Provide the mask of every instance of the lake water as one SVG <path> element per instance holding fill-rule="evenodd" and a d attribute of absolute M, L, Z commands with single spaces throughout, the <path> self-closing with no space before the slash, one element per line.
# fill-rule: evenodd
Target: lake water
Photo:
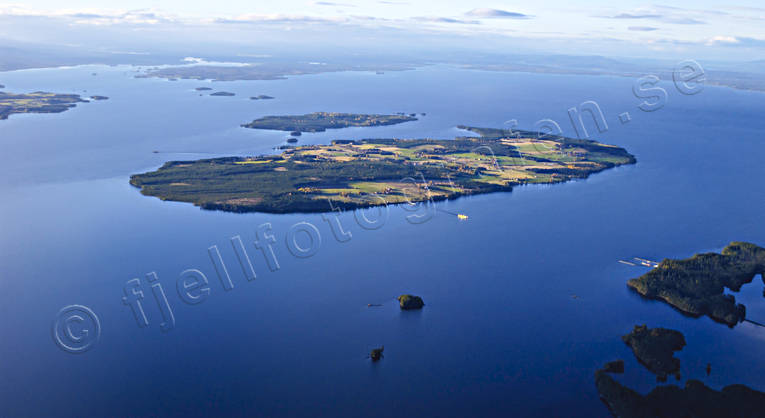
<path fill-rule="evenodd" d="M 0 73 L 7 92 L 46 91 L 107 95 L 108 101 L 87 103 L 62 114 L 16 115 L 0 123 L 0 275 L 2 330 L 0 349 L 0 416 L 389 416 L 395 414 L 438 416 L 608 416 L 595 390 L 593 373 L 606 362 L 624 358 L 627 372 L 617 379 L 644 393 L 655 386 L 655 377 L 638 364 L 620 338 L 638 324 L 679 329 L 689 343 L 679 354 L 684 378 L 697 378 L 716 389 L 736 382 L 765 391 L 761 349 L 765 331 L 746 323 L 731 329 L 705 318 L 686 318 L 665 304 L 643 301 L 625 287 L 625 281 L 646 271 L 616 261 L 637 256 L 658 260 L 718 249 L 735 239 L 765 244 L 765 128 L 765 94 L 711 87 L 687 97 L 666 82 L 667 106 L 653 113 L 640 112 L 628 78 L 480 72 L 438 66 L 406 72 L 322 74 L 281 80 L 214 83 L 134 78 L 134 68 L 95 66 Z M 596 100 L 605 114 L 610 130 L 593 138 L 627 148 L 639 162 L 562 185 L 520 187 L 513 191 L 438 203 L 438 208 L 471 216 L 465 223 L 439 210 L 427 223 L 411 223 L 402 207 L 391 207 L 386 223 L 376 231 L 361 228 L 350 211 L 339 216 L 352 239 L 339 243 L 320 214 L 237 214 L 203 211 L 193 206 L 146 197 L 128 184 L 129 175 L 155 169 L 166 161 L 270 153 L 285 141 L 286 133 L 243 129 L 239 125 L 261 116 L 328 111 L 363 113 L 426 112 L 419 121 L 388 127 L 343 129 L 301 136 L 301 144 L 326 143 L 333 139 L 376 137 L 455 137 L 458 124 L 501 128 L 511 118 L 526 130 L 545 117 L 558 121 L 566 134 L 575 135 L 566 110 L 586 100 Z M 88 305 L 101 321 L 100 340 L 86 353 L 70 354 L 53 343 L 51 324 L 61 308 L 74 304 Z M 317 226 L 322 238 L 320 250 L 311 258 L 293 258 L 284 243 L 288 229 L 300 221 Z M 209 279 L 211 292 L 203 304 L 182 303 L 175 282 L 186 269 L 198 269 Z M 139 327 L 131 311 L 121 300 L 127 280 L 141 277 L 148 327 Z M 259 224 L 271 223 L 279 269 L 273 272 L 253 244 Z M 162 314 L 144 275 L 155 271 L 176 319 L 173 330 L 161 332 Z M 761 280 L 757 278 L 738 295 L 753 320 L 765 322 Z M 258 276 L 253 282 L 245 279 L 229 239 L 240 235 Z M 217 245 L 235 287 L 225 292 L 207 252 Z M 395 297 L 404 292 L 423 296 L 427 307 L 418 312 L 400 312 Z M 202 97 L 193 88 L 206 85 L 238 94 L 234 97 Z M 383 344 L 385 359 L 372 364 L 366 354 Z M 274 95 L 276 100 L 250 101 L 249 95 Z M 632 120 L 622 125 L 617 115 L 628 110 Z M 704 369 L 709 361 L 714 369 L 708 378 Z"/>

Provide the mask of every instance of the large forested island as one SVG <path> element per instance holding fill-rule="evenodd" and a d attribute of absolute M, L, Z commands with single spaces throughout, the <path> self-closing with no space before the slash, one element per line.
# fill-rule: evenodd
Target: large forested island
<path fill-rule="evenodd" d="M 19 94 L 0 92 L 0 120 L 7 119 L 11 114 L 30 113 L 60 113 L 75 107 L 77 103 L 88 102 L 75 94 L 59 94 L 43 92 L 36 92 L 25 94 Z"/>
<path fill-rule="evenodd" d="M 481 136 L 477 137 L 459 137 L 453 140 L 419 139 L 378 139 L 333 141 L 330 145 L 305 146 L 286 150 L 281 155 L 245 158 L 237 157 L 168 162 L 156 171 L 132 176 L 130 182 L 141 189 L 142 194 L 167 200 L 193 203 L 205 209 L 244 212 L 256 211 L 277 213 L 296 212 L 325 212 L 335 208 L 350 209 L 394 203 L 449 199 L 464 195 L 511 190 L 516 184 L 557 183 L 589 175 L 617 165 L 634 163 L 635 159 L 625 149 L 588 140 L 579 140 L 556 136 L 540 139 L 532 132 L 463 127 Z"/>
<path fill-rule="evenodd" d="M 751 243 L 733 242 L 722 250 L 722 254 L 712 253 L 698 254 L 683 260 L 664 260 L 654 269 L 642 276 L 628 281 L 628 286 L 645 297 L 664 301 L 684 313 L 694 316 L 707 315 L 717 321 L 733 326 L 744 319 L 746 310 L 743 304 L 736 304 L 734 296 L 723 294 L 726 287 L 734 291 L 739 291 L 741 286 L 752 281 L 756 274 L 765 274 L 765 249 Z"/>
<path fill-rule="evenodd" d="M 350 127 L 368 127 L 392 125 L 417 120 L 414 116 L 401 115 L 358 114 L 323 112 L 315 112 L 310 114 L 283 116 L 268 116 L 260 118 L 242 126 L 247 128 L 299 132 L 322 132 L 328 129 L 338 129 Z"/>

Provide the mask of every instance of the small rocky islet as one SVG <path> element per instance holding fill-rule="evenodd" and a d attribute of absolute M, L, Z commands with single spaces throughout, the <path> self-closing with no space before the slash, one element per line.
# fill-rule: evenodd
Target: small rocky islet
<path fill-rule="evenodd" d="M 397 297 L 401 310 L 411 310 L 422 309 L 424 305 L 424 302 L 422 298 L 418 296 L 408 294 L 404 294 Z"/>
<path fill-rule="evenodd" d="M 379 361 L 382 357 L 383 359 L 384 346 L 380 346 L 382 347 L 372 349 L 369 356 L 372 361 L 374 362 Z"/>

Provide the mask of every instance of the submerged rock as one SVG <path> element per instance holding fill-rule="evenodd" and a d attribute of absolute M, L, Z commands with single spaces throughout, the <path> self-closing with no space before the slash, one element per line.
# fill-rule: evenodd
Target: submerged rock
<path fill-rule="evenodd" d="M 680 361 L 674 357 L 674 352 L 682 349 L 686 344 L 683 334 L 677 331 L 661 328 L 648 329 L 646 325 L 636 325 L 632 332 L 622 337 L 623 341 L 632 348 L 633 353 L 640 363 L 656 375 L 658 380 L 665 381 L 668 374 L 675 374 L 679 378 Z"/>
<path fill-rule="evenodd" d="M 398 297 L 397 299 L 400 303 L 400 308 L 403 310 L 407 310 L 420 309 L 425 305 L 421 297 L 407 294 L 405 294 Z"/>

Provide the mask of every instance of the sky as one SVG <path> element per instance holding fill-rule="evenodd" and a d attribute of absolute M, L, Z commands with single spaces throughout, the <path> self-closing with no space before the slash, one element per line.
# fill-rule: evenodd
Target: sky
<path fill-rule="evenodd" d="M 702 58 L 741 60 L 765 59 L 765 2 L 749 0 L 727 2 L 703 0 L 662 2 L 541 0 L 533 2 L 487 0 L 469 3 L 455 0 L 417 1 L 396 0 L 334 1 L 303 0 L 251 1 L 236 0 L 222 2 L 169 0 L 95 1 L 77 0 L 27 0 L 23 3 L 5 3 L 0 0 L 0 40 L 57 44 L 88 45 L 99 48 L 130 49 L 137 53 L 159 43 L 174 45 L 197 42 L 248 45 L 252 46 L 321 44 L 328 48 L 344 46 L 359 48 L 373 44 L 381 48 L 415 44 L 434 49 L 458 46 L 496 52 L 532 52 L 635 57 L 673 57 L 680 54 Z"/>

